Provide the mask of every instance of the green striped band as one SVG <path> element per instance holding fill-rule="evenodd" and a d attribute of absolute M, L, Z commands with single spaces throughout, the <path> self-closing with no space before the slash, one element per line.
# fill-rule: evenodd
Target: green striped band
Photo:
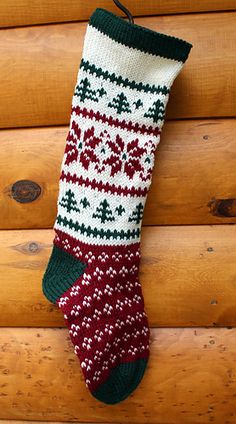
<path fill-rule="evenodd" d="M 82 58 L 80 68 L 85 70 L 85 71 L 95 75 L 99 78 L 100 77 L 113 83 L 113 82 L 123 87 L 127 87 L 132 89 L 136 89 L 137 91 L 142 92 L 156 94 L 160 93 L 164 95 L 168 94 L 170 90 L 165 86 L 144 84 L 141 82 L 137 83 L 133 80 L 132 82 L 127 78 L 122 78 L 122 76 L 102 70 L 102 68 L 99 68 L 92 64 Z"/>
<path fill-rule="evenodd" d="M 91 237 L 99 238 L 108 240 L 111 239 L 118 240 L 116 239 L 124 240 L 139 239 L 140 235 L 140 228 L 138 228 L 131 230 L 130 229 L 126 231 L 122 230 L 121 231 L 115 230 L 111 230 L 99 229 L 95 227 L 88 226 L 86 227 L 83 223 L 79 224 L 78 222 L 73 222 L 71 218 L 69 220 L 65 217 L 58 215 L 57 219 L 57 223 L 65 228 L 67 227 L 86 236 Z"/>
<path fill-rule="evenodd" d="M 99 8 L 97 8 L 90 18 L 89 24 L 101 32 L 119 43 L 139 50 L 148 53 L 170 59 L 173 59 L 184 63 L 186 61 L 192 46 L 191 44 L 181 39 L 171 36 L 153 31 L 147 28 L 135 24 L 131 24 L 127 21 L 106 10 Z"/>

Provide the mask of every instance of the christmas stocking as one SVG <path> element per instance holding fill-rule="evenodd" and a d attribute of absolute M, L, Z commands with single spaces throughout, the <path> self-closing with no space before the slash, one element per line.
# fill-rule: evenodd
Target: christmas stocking
<path fill-rule="evenodd" d="M 141 223 L 148 190 L 151 182 L 155 150 L 158 145 L 171 85 L 187 58 L 191 47 L 189 43 L 174 37 L 158 33 L 126 21 L 103 9 L 96 9 L 89 21 L 85 38 L 83 53 L 73 100 L 70 125 L 61 172 L 57 219 L 54 227 L 56 232 L 52 254 L 43 281 L 43 290 L 46 297 L 60 308 L 65 318 L 76 354 L 79 358 L 87 386 L 96 398 L 108 404 L 116 403 L 126 398 L 138 386 L 146 368 L 149 352 L 149 330 L 139 278 L 140 246 Z"/>

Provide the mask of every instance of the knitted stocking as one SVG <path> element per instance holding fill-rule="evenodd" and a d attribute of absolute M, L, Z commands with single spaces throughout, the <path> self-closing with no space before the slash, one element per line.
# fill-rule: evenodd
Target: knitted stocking
<path fill-rule="evenodd" d="M 71 119 L 61 174 L 57 217 L 55 225 L 55 237 L 53 251 L 43 281 L 43 289 L 45 296 L 62 310 L 89 389 L 96 398 L 106 403 L 116 403 L 126 398 L 138 385 L 144 373 L 149 353 L 149 329 L 138 275 L 140 258 L 140 233 L 145 201 L 151 181 L 155 150 L 160 138 L 170 87 L 188 57 L 191 45 L 185 41 L 132 24 L 103 9 L 97 9 L 90 18 L 85 38 L 83 54 L 73 99 Z"/>

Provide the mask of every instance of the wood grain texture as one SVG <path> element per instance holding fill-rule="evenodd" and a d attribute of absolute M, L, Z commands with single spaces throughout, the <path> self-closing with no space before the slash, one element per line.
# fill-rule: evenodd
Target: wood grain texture
<path fill-rule="evenodd" d="M 202 120 L 167 122 L 156 155 L 156 161 L 152 185 L 148 198 L 144 218 L 144 224 L 151 225 L 202 224 L 236 223 L 236 147 L 234 136 L 236 129 L 236 120 L 222 120 Z M 56 215 L 56 205 L 58 194 L 58 181 L 68 127 L 43 128 L 12 130 L 0 130 L 0 167 L 1 171 L 0 186 L 0 228 L 5 229 L 36 228 L 49 228 L 53 226 Z M 19 194 L 27 198 L 27 191 L 22 190 L 16 197 L 12 189 L 17 182 L 24 180 L 31 181 L 39 187 L 35 200 L 28 203 L 21 203 Z M 8 167 L 9 157 L 12 165 Z"/>
<path fill-rule="evenodd" d="M 117 405 L 109 406 L 100 403 L 89 394 L 82 379 L 78 361 L 75 356 L 66 329 L 26 329 L 6 328 L 0 330 L 0 373 L 1 401 L 0 418 L 5 419 L 20 419 L 46 421 L 80 421 L 114 423 L 112 422 L 127 423 L 177 424 L 184 423 L 205 424 L 209 422 L 235 424 L 235 401 L 236 385 L 235 364 L 236 346 L 235 341 L 236 329 L 163 329 L 153 330 L 151 336 L 151 355 L 147 370 L 141 383 L 135 392 L 125 401 Z"/>
<path fill-rule="evenodd" d="M 0 420 L 0 424 L 36 424 L 39 422 L 37 421 L 31 421 L 15 420 Z M 64 424 L 68 424 L 72 421 L 42 421 L 46 424 L 59 424 L 57 423 Z M 84 424 L 86 423 L 82 423 L 80 420 L 80 424 Z M 115 422 L 111 424 L 117 424 Z M 88 423 L 91 424 L 96 424 L 94 423 Z M 105 424 L 107 423 L 102 423 Z"/>
<path fill-rule="evenodd" d="M 12 228 L 39 228 L 52 227 L 55 221 L 61 163 L 65 146 L 67 128 L 57 128 L 44 128 L 21 130 L 4 130 L 0 131 L 0 166 L 1 170 L 0 189 L 0 227 L 5 229 Z M 16 182 L 24 180 L 31 181 L 39 185 L 41 192 L 37 199 L 28 203 L 20 203 L 15 199 L 12 191 L 12 187 Z M 6 165 L 11 157 L 11 167 Z"/>
<path fill-rule="evenodd" d="M 0 128 L 65 124 L 69 122 L 70 115 L 71 101 L 80 62 L 86 23 L 65 24 L 8 29 L 0 31 L 0 78 L 2 82 L 0 114 Z M 141 18 L 137 18 L 137 23 L 146 27 L 183 38 L 193 43 L 194 47 L 184 68 L 174 84 L 167 114 L 168 118 L 216 117 L 235 116 L 236 94 L 235 73 L 236 57 L 234 53 L 234 46 L 236 42 L 236 13 L 228 12 L 226 13 L 200 14 Z"/>
<path fill-rule="evenodd" d="M 1 420 L 0 418 L 0 424 L 38 424 L 39 421 L 34 421 L 30 420 L 24 421 L 26 420 Z M 66 421 L 68 422 L 62 421 L 41 421 L 40 419 L 40 423 L 47 424 L 69 424 L 72 422 L 70 421 Z M 76 420 L 76 423 L 81 424 L 86 424 L 85 422 L 77 421 Z M 121 424 L 114 421 L 113 420 L 112 424 Z M 131 422 L 127 423 L 126 421 L 126 424 L 134 424 Z M 89 424 L 96 424 L 95 422 L 91 423 L 90 421 Z M 108 424 L 103 422 L 99 424 Z M 186 424 L 182 422 L 181 424 Z M 74 422 L 75 424 L 75 421 L 73 421 Z"/>
<path fill-rule="evenodd" d="M 19 0 L 16 2 L 13 0 L 1 0 L 0 5 L 1 27 L 7 27 L 57 22 L 76 21 L 87 20 L 94 11 L 96 7 L 101 7 L 111 11 L 117 14 L 122 15 L 119 9 L 109 0 L 95 0 L 91 1 L 79 0 L 71 0 L 69 7 L 66 0 Z M 131 12 L 135 16 L 156 15 L 214 11 L 236 10 L 235 0 L 208 0 L 198 0 L 197 2 L 193 0 L 167 0 L 164 2 L 160 0 L 150 0 L 140 1 L 126 0 L 125 5 Z"/>
<path fill-rule="evenodd" d="M 228 225 L 208 226 L 144 227 L 142 234 L 142 257 L 140 275 L 150 326 L 213 326 L 236 325 L 236 309 L 235 274 L 236 252 L 235 240 L 236 234 L 236 227 Z M 0 270 L 1 274 L 0 297 L 0 326 L 32 326 L 44 327 L 64 326 L 64 321 L 59 310 L 48 302 L 41 292 L 41 281 L 50 255 L 53 236 L 53 230 L 28 230 L 24 231 L 0 231 Z"/>
<path fill-rule="evenodd" d="M 26 420 L 28 421 L 22 420 L 1 420 L 0 418 L 0 424 L 11 424 L 9 423 L 16 424 L 37 424 L 38 422 L 39 421 Z M 56 421 L 40 421 L 41 423 L 48 424 L 68 424 L 71 422 L 60 421 L 54 422 Z M 87 424 L 85 423 L 81 423 L 83 422 L 79 421 L 79 424 Z M 114 422 L 114 423 L 111 424 L 119 424 Z M 92 424 L 97 424 L 95 423 L 89 423 Z M 107 423 L 102 423 L 105 424 Z M 130 422 L 129 424 L 131 424 Z"/>

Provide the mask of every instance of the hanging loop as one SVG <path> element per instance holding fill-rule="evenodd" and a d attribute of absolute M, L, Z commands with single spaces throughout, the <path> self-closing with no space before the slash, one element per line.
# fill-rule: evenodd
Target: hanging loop
<path fill-rule="evenodd" d="M 128 18 L 130 24 L 134 24 L 134 20 L 132 15 L 130 11 L 123 5 L 121 4 L 119 0 L 113 0 L 117 7 L 123 11 L 126 15 Z"/>

